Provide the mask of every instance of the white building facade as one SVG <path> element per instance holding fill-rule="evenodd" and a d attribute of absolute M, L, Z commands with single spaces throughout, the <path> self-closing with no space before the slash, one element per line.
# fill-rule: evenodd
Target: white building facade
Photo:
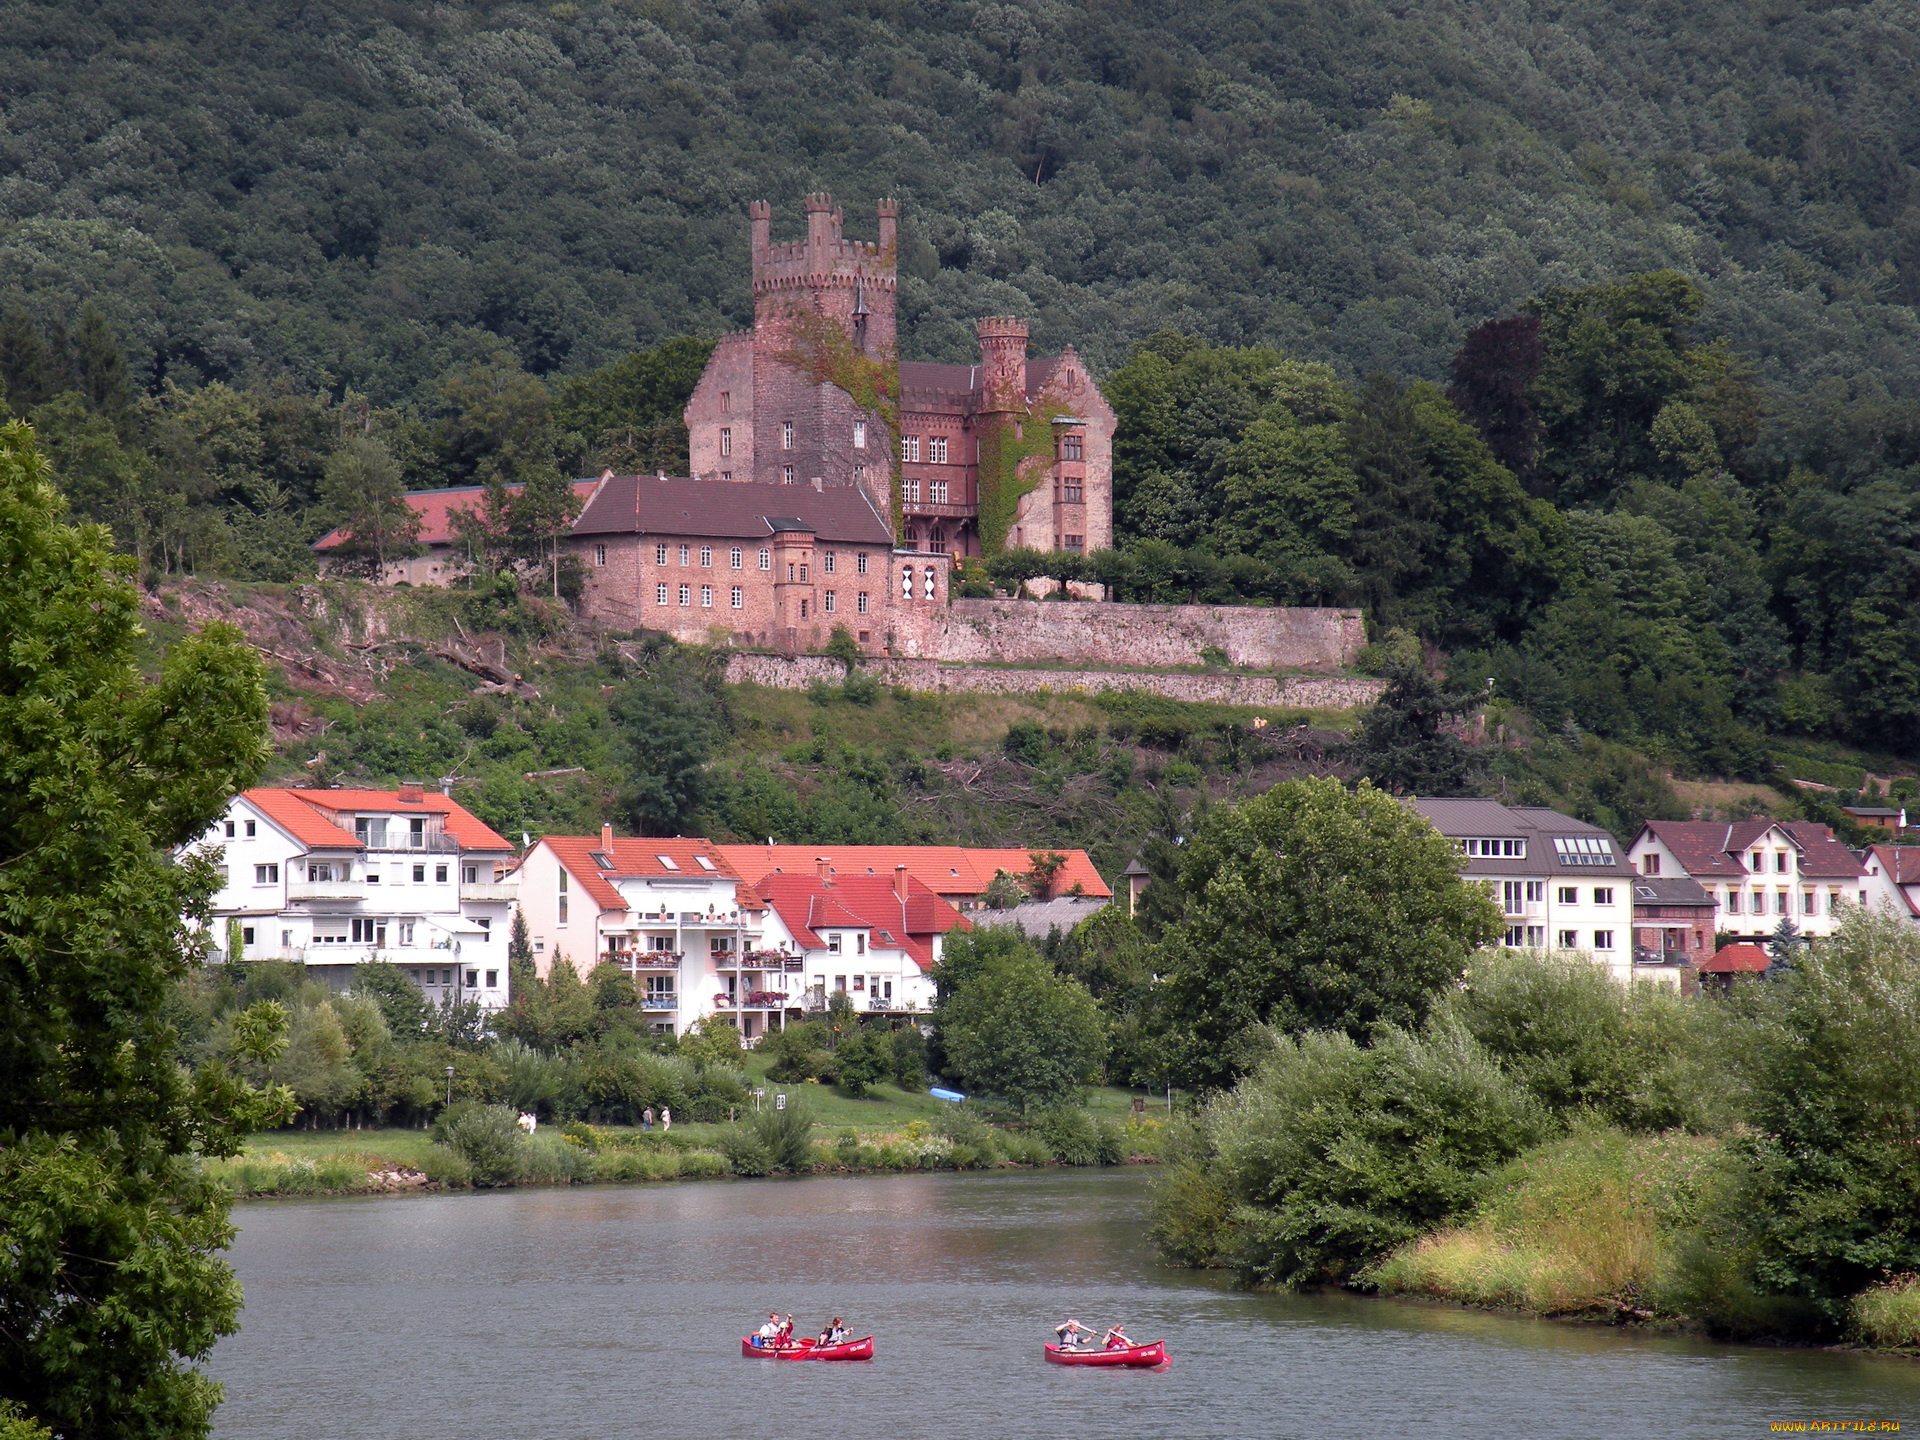
<path fill-rule="evenodd" d="M 1703 886 L 1716 903 L 1717 931 L 1739 939 L 1766 940 L 1788 918 L 1803 936 L 1826 937 L 1838 929 L 1849 907 L 1869 901 L 1869 879 L 1862 861 L 1836 839 L 1828 827 L 1814 823 L 1753 820 L 1740 822 L 1648 821 L 1630 846 L 1630 858 L 1637 872 L 1649 876 L 1688 876 Z"/>
<path fill-rule="evenodd" d="M 354 965 L 376 960 L 393 963 L 416 982 L 432 1004 L 476 1002 L 489 1009 L 502 1008 L 508 1000 L 506 953 L 514 884 L 508 876 L 515 854 L 510 843 L 448 797 L 408 785 L 396 791 L 258 788 L 235 795 L 222 819 L 187 849 L 216 856 L 225 880 L 214 899 L 214 945 L 237 959 L 293 961 L 336 990 L 348 988 Z"/>

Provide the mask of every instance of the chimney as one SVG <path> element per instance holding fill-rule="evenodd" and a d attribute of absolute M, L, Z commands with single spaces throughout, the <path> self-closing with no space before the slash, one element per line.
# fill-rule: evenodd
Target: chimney
<path fill-rule="evenodd" d="M 894 869 L 893 884 L 894 892 L 898 900 L 903 904 L 908 900 L 908 867 L 904 864 L 897 864 Z"/>
<path fill-rule="evenodd" d="M 421 782 L 417 781 L 403 781 L 398 792 L 399 803 L 418 804 L 423 802 L 424 794 Z"/>
<path fill-rule="evenodd" d="M 878 230 L 878 252 L 882 260 L 891 264 L 897 248 L 897 224 L 899 212 L 899 202 L 895 199 L 880 199 L 877 204 Z"/>
<path fill-rule="evenodd" d="M 817 878 L 824 882 L 829 882 L 831 874 L 831 865 L 828 857 L 817 857 L 815 862 Z"/>
<path fill-rule="evenodd" d="M 823 477 L 817 475 L 810 478 L 812 486 L 817 492 L 823 492 Z"/>
<path fill-rule="evenodd" d="M 602 823 L 600 848 L 611 856 L 614 844 L 614 834 L 612 825 Z"/>

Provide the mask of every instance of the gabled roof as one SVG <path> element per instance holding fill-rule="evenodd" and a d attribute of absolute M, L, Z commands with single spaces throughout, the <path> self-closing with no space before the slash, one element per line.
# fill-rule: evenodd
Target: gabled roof
<path fill-rule="evenodd" d="M 1755 819 L 1735 822 L 1697 822 L 1647 821 L 1642 831 L 1660 841 L 1690 876 L 1740 878 L 1750 874 L 1743 852 L 1776 830 L 1799 852 L 1799 874 L 1810 879 L 1856 878 L 1863 873 L 1859 862 L 1827 826 L 1809 822 Z"/>
<path fill-rule="evenodd" d="M 862 485 L 832 484 L 815 491 L 809 483 L 792 485 L 637 475 L 606 476 L 572 528 L 575 535 L 644 534 L 764 541 L 778 529 L 808 528 L 820 541 L 865 545 L 890 550 L 894 539 L 888 522 L 878 514 Z"/>
<path fill-rule="evenodd" d="M 1794 843 L 1800 852 L 1799 869 L 1802 877 L 1831 879 L 1855 879 L 1865 872 L 1851 851 L 1836 838 L 1829 827 L 1811 822 L 1785 822 L 1778 826 Z"/>
<path fill-rule="evenodd" d="M 476 511 L 486 494 L 483 486 L 466 486 L 409 492 L 405 498 L 422 520 L 418 539 L 421 544 L 452 544 L 457 538 L 453 523 L 453 513 L 459 510 Z M 344 541 L 342 530 L 337 528 L 313 543 L 311 549 L 323 551 L 334 548 Z M 596 478 L 573 481 L 573 491 L 585 503 L 599 482 Z M 517 492 L 521 487 L 510 486 L 509 491 Z"/>
<path fill-rule="evenodd" d="M 436 792 L 420 792 L 416 798 L 404 798 L 403 792 L 354 789 L 328 789 L 258 788 L 242 792 L 242 797 L 302 844 L 312 848 L 365 849 L 353 833 L 353 816 L 369 812 L 398 816 L 432 813 L 443 817 L 442 827 L 463 850 L 512 851 L 512 844 L 450 798 Z"/>
<path fill-rule="evenodd" d="M 1883 874 L 1897 886 L 1920 883 L 1920 847 L 1879 844 L 1869 847 L 1868 852 L 1879 864 Z"/>
<path fill-rule="evenodd" d="M 1665 847 L 1691 877 L 1738 877 L 1747 874 L 1745 866 L 1730 853 L 1734 846 L 1732 837 L 1737 829 L 1743 830 L 1748 827 L 1717 822 L 1671 821 L 1647 821 L 1642 828 L 1642 833 L 1650 835 Z"/>
<path fill-rule="evenodd" d="M 737 872 L 751 883 L 771 874 L 816 876 L 818 860 L 827 859 L 831 879 L 878 875 L 890 884 L 895 866 L 905 864 L 909 875 L 942 896 L 971 898 L 983 894 L 1000 870 L 1018 876 L 1031 870 L 1031 855 L 1044 849 L 902 846 L 724 845 L 717 847 Z M 1110 898 L 1112 894 L 1084 850 L 1055 850 L 1067 860 L 1053 881 L 1055 894 L 1065 894 L 1078 882 L 1085 895 Z"/>
<path fill-rule="evenodd" d="M 1723 947 L 1697 967 L 1700 973 L 1760 973 L 1767 969 L 1769 961 L 1767 953 L 1760 945 L 1746 942 L 1736 942 Z"/>
<path fill-rule="evenodd" d="M 905 901 L 895 892 L 891 874 L 885 877 L 858 875 L 824 882 L 813 874 L 764 876 L 753 888 L 775 911 L 798 943 L 810 951 L 827 948 L 819 932 L 823 928 L 868 929 L 871 947 L 902 950 L 925 972 L 934 967 L 933 938 L 950 930 L 971 928 L 966 918 L 927 887 L 909 876 Z"/>
<path fill-rule="evenodd" d="M 600 910 L 625 911 L 630 906 L 613 881 L 628 878 L 721 879 L 740 880 L 716 847 L 702 838 L 673 838 L 615 837 L 609 849 L 601 836 L 547 836 L 539 842 L 550 850 L 580 888 L 591 897 Z M 604 856 L 612 865 L 602 864 L 595 856 Z M 736 883 L 736 895 L 742 894 Z"/>

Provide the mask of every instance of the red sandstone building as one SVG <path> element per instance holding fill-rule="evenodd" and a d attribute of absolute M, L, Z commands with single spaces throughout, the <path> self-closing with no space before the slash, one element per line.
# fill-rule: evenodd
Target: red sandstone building
<path fill-rule="evenodd" d="M 1006 528 L 986 544 L 1082 552 L 1111 546 L 1113 412 L 1071 347 L 1054 357 L 1028 358 L 1026 321 L 1002 317 L 978 320 L 979 364 L 897 362 L 895 323 L 897 203 L 879 202 L 875 243 L 844 238 L 842 214 L 824 193 L 807 196 L 805 239 L 773 242 L 770 206 L 758 201 L 750 209 L 754 328 L 722 339 L 686 409 L 692 474 L 701 481 L 863 488 L 878 513 L 891 517 L 898 469 L 901 546 L 915 551 L 961 556 L 982 554 L 982 491 L 1018 456 L 1020 481 L 987 506 L 986 524 Z M 888 394 L 898 395 L 897 435 L 882 408 Z"/>

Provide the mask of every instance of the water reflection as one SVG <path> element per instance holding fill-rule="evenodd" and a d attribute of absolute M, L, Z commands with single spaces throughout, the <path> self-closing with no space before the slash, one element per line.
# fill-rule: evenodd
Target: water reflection
<path fill-rule="evenodd" d="M 244 1206 L 235 1257 L 249 1296 L 242 1334 L 220 1346 L 213 1368 L 229 1389 L 216 1431 L 221 1440 L 333 1437 L 716 1437 L 1100 1437 L 1343 1440 L 1347 1437 L 1761 1436 L 1774 1419 L 1920 1419 L 1920 1365 L 1871 1357 L 1749 1349 L 1341 1296 L 1289 1297 L 1238 1293 L 1216 1279 L 1158 1267 L 1141 1231 L 1147 1180 L 1140 1172 L 1056 1172 L 652 1186 Z M 736 1339 L 775 1306 L 816 1327 L 835 1312 L 881 1339 L 872 1365 L 803 1365 L 741 1360 Z M 1043 1334 L 1065 1313 L 1169 1342 L 1176 1364 L 1166 1373 L 1063 1370 L 1040 1361 Z"/>

